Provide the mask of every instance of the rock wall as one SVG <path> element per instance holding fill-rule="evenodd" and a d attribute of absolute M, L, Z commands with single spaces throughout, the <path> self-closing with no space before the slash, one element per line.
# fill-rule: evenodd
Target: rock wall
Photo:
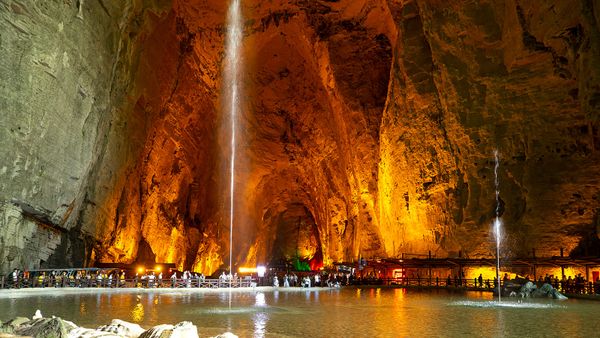
<path fill-rule="evenodd" d="M 1 260 L 4 273 L 9 261 L 20 263 L 19 268 L 37 268 L 41 265 L 89 264 L 99 224 L 92 218 L 84 218 L 81 211 L 88 206 L 97 206 L 88 191 L 97 185 L 104 185 L 112 189 L 112 173 L 99 178 L 94 175 L 107 151 L 107 144 L 124 143 L 129 138 L 128 127 L 118 124 L 129 119 L 125 94 L 129 91 L 131 83 L 129 71 L 133 68 L 138 51 L 133 47 L 138 39 L 132 32 L 143 27 L 145 13 L 153 10 L 152 6 L 143 7 L 140 2 L 74 1 L 7 1 L 0 2 L 0 145 L 0 202 L 2 209 L 1 237 L 5 245 Z M 112 161 L 103 169 L 122 168 L 128 150 L 112 146 Z M 32 252 L 32 246 L 40 243 L 40 253 Z M 37 239 L 49 234 L 48 242 Z"/>
<path fill-rule="evenodd" d="M 495 214 L 494 149 L 500 153 L 499 182 L 506 255 L 556 255 L 561 247 L 575 255 L 598 254 L 599 169 L 600 53 L 600 7 L 593 1 L 423 1 L 417 0 L 275 1 L 243 1 L 244 26 L 242 115 L 239 122 L 234 225 L 234 262 L 239 264 L 321 256 L 325 264 L 362 257 L 396 257 L 405 254 L 492 256 L 491 222 Z M 211 274 L 229 259 L 228 117 L 223 114 L 222 74 L 227 2 L 176 1 L 168 2 L 49 2 L 44 6 L 31 2 L 4 1 L 0 5 L 1 78 L 2 124 L 0 162 L 0 199 L 5 207 L 4 240 L 21 227 L 43 224 L 61 233 L 57 251 L 74 262 L 102 261 L 132 263 L 142 256 Z"/>

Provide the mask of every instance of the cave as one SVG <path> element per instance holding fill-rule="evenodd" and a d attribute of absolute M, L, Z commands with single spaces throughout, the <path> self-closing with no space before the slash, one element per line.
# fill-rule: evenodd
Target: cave
<path fill-rule="evenodd" d="M 314 271 L 323 266 L 322 257 L 322 251 L 318 229 L 313 216 L 304 205 L 298 204 L 291 204 L 281 213 L 272 217 L 267 216 L 266 221 L 272 224 L 267 227 L 267 232 L 273 234 L 262 261 L 266 261 L 271 266 L 282 265 L 287 268 L 287 263 L 295 263 L 294 270 L 303 270 Z"/>
<path fill-rule="evenodd" d="M 500 202 L 508 257 L 555 256 L 562 250 L 574 257 L 597 254 L 600 201 L 600 7 L 595 1 L 424 1 L 418 0 L 242 1 L 243 23 L 239 61 L 243 63 L 234 178 L 233 213 L 229 213 L 229 136 L 225 88 L 227 3 L 223 1 L 6 1 L 0 3 L 0 254 L 0 271 L 3 275 L 16 267 L 30 269 L 153 261 L 208 275 L 232 268 L 305 262 L 311 270 L 366 258 L 398 258 L 408 254 L 477 258 L 494 257 L 492 224 Z M 496 197 L 494 151 L 499 152 L 499 202 Z"/>

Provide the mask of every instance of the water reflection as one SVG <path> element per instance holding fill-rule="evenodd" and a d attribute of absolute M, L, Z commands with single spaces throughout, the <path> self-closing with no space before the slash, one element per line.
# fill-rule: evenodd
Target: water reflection
<path fill-rule="evenodd" d="M 266 325 L 269 319 L 268 313 L 260 312 L 255 314 L 254 314 L 253 318 L 254 326 L 254 337 L 264 337 L 266 333 Z"/>
<path fill-rule="evenodd" d="M 131 312 L 131 315 L 132 321 L 138 323 L 143 322 L 145 313 L 144 311 L 144 307 L 141 303 L 137 303 Z"/>
<path fill-rule="evenodd" d="M 265 294 L 261 292 L 258 292 L 255 296 L 255 306 L 259 307 L 263 307 L 267 306 L 265 296 Z"/>
<path fill-rule="evenodd" d="M 79 313 L 82 315 L 86 315 L 87 313 L 86 305 L 85 302 L 80 302 L 79 307 Z"/>
<path fill-rule="evenodd" d="M 337 290 L 305 290 L 297 289 L 272 291 L 266 290 L 231 292 L 232 310 L 226 309 L 230 292 L 181 292 L 171 290 L 133 293 L 119 290 L 113 292 L 110 297 L 106 293 L 98 299 L 96 291 L 76 294 L 63 294 L 59 297 L 44 295 L 33 295 L 16 297 L 0 295 L 0 320 L 5 321 L 18 316 L 29 316 L 38 308 L 48 317 L 54 315 L 68 319 L 84 327 L 95 327 L 109 323 L 112 318 L 119 318 L 138 323 L 145 328 L 164 323 L 175 323 L 187 320 L 213 335 L 229 331 L 239 335 L 260 337 L 284 335 L 288 337 L 344 337 L 367 336 L 379 337 L 498 336 L 560 336 L 596 336 L 600 329 L 600 308 L 597 303 L 572 300 L 561 302 L 546 300 L 529 301 L 521 303 L 504 301 L 501 306 L 487 300 L 488 294 L 470 293 L 428 292 L 400 289 L 348 289 Z"/>

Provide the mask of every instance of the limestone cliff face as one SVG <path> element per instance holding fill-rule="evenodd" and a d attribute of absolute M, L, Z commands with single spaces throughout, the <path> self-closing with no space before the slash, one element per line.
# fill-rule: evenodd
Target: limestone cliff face
<path fill-rule="evenodd" d="M 242 116 L 239 123 L 234 225 L 234 263 L 268 262 L 299 257 L 317 264 L 373 256 L 397 257 L 403 253 L 479 256 L 491 256 L 491 224 L 495 208 L 493 151 L 498 149 L 501 208 L 507 255 L 554 255 L 562 247 L 576 255 L 597 254 L 600 201 L 598 116 L 600 109 L 600 7 L 593 1 L 396 1 L 374 0 L 332 1 L 242 1 L 244 15 Z M 212 274 L 229 258 L 228 117 L 224 115 L 222 72 L 224 54 L 226 1 L 176 1 L 158 6 L 139 2 L 50 3 L 45 9 L 28 2 L 10 1 L 0 4 L 3 18 L 0 62 L 3 142 L 0 184 L 3 216 L 0 254 L 11 255 L 11 262 L 27 262 L 25 245 L 6 245 L 17 229 L 30 229 L 27 234 L 50 232 L 47 257 L 61 251 L 71 262 L 155 260 Z"/>
<path fill-rule="evenodd" d="M 89 259 L 99 224 L 92 218 L 83 218 L 82 209 L 91 208 L 96 212 L 100 207 L 87 191 L 98 189 L 114 189 L 113 175 L 131 152 L 126 147 L 135 148 L 135 142 L 129 141 L 124 122 L 131 119 L 125 95 L 130 91 L 130 71 L 135 68 L 138 36 L 134 33 L 143 29 L 147 14 L 154 8 L 143 8 L 140 3 L 89 1 L 8 1 L 0 3 L 0 175 L 0 272 L 14 267 L 27 268 L 56 265 L 85 265 Z M 94 176 L 103 157 L 113 158 L 104 168 L 105 175 Z"/>

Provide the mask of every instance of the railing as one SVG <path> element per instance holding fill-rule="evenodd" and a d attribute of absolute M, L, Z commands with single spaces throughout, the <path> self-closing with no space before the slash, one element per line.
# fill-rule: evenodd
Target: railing
<path fill-rule="evenodd" d="M 193 278 L 189 279 L 149 279 L 145 278 L 121 279 L 104 279 L 84 278 L 80 279 L 56 277 L 57 278 L 47 277 L 41 278 L 37 277 L 33 278 L 20 278 L 15 281 L 10 278 L 0 277 L 0 289 L 40 288 L 46 288 L 50 287 L 59 288 L 157 288 L 230 288 L 253 287 L 257 285 L 256 280 L 250 279 L 238 279 L 230 280 Z"/>
<path fill-rule="evenodd" d="M 492 291 L 496 286 L 493 280 L 486 279 L 481 281 L 474 279 L 456 279 L 452 278 L 449 280 L 446 278 L 404 278 L 400 279 L 359 279 L 354 282 L 355 285 L 385 285 L 401 287 L 418 288 L 448 288 L 472 290 L 485 291 Z M 577 283 L 562 282 L 562 281 L 557 282 L 553 281 L 550 284 L 559 291 L 564 294 L 600 295 L 600 282 L 596 283 L 589 282 Z M 539 287 L 543 286 L 544 282 L 534 282 Z M 505 285 L 505 281 L 501 281 L 501 287 Z"/>
<path fill-rule="evenodd" d="M 16 281 L 2 276 L 0 280 L 0 289 L 43 288 L 233 288 L 254 287 L 258 282 L 254 279 L 236 279 L 232 280 L 192 278 L 188 279 L 149 279 L 145 278 L 121 279 L 93 279 L 84 278 L 80 279 L 56 277 L 50 277 L 20 278 Z M 493 291 L 495 285 L 493 280 L 486 279 L 481 281 L 474 279 L 419 278 L 385 279 L 366 279 L 355 279 L 352 284 L 370 286 L 383 285 L 412 288 L 438 288 L 485 291 Z M 600 295 L 600 283 L 585 282 L 581 283 L 570 283 L 558 281 L 549 283 L 556 289 L 565 294 Z M 540 287 L 544 283 L 538 282 L 536 286 Z M 325 280 L 320 285 L 328 285 Z M 503 287 L 504 282 L 500 282 Z"/>
<path fill-rule="evenodd" d="M 478 280 L 472 279 L 453 279 L 441 278 L 407 278 L 385 279 L 357 279 L 353 284 L 360 285 L 388 285 L 402 287 L 439 287 L 448 288 L 446 287 L 471 289 L 482 290 L 492 290 L 495 286 L 494 281 L 488 279 L 482 280 L 481 285 Z"/>

